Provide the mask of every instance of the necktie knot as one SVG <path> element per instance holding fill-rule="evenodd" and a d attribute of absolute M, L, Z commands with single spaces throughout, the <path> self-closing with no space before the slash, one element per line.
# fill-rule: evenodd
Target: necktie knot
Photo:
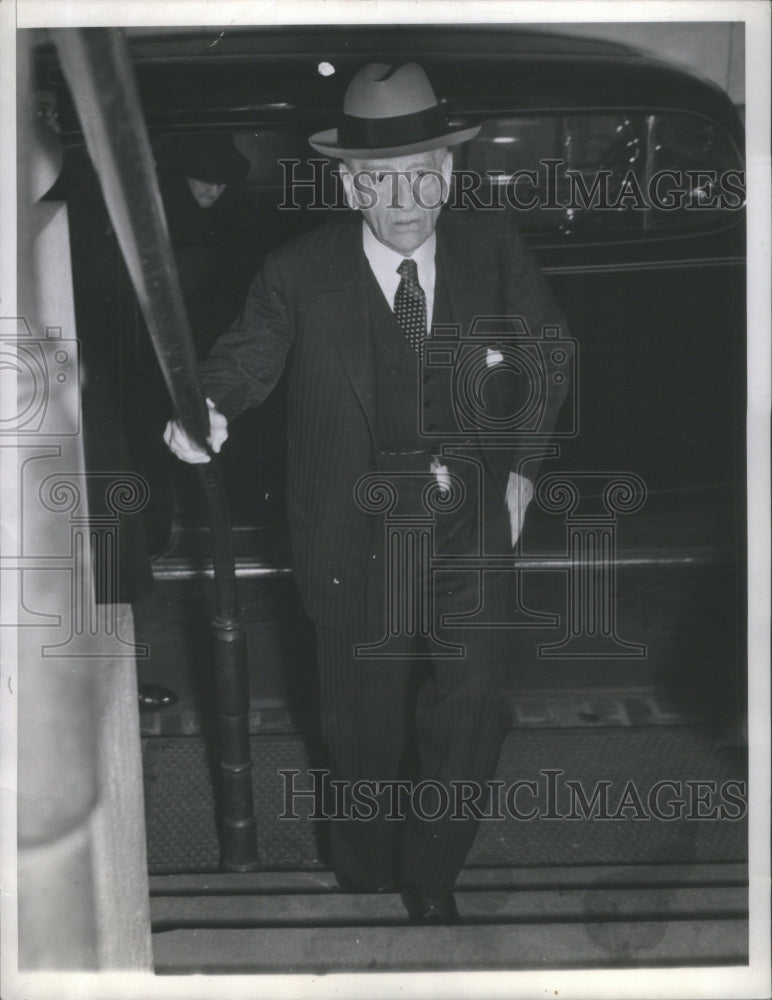
<path fill-rule="evenodd" d="M 411 258 L 407 258 L 402 260 L 397 269 L 397 273 L 409 284 L 418 284 L 418 275 L 416 262 Z"/>
<path fill-rule="evenodd" d="M 401 279 L 395 298 L 394 309 L 395 315 L 399 324 L 412 347 L 418 351 L 422 341 L 426 336 L 426 300 L 424 292 L 418 280 L 417 263 L 412 259 L 408 258 L 402 260 L 397 269 Z"/>

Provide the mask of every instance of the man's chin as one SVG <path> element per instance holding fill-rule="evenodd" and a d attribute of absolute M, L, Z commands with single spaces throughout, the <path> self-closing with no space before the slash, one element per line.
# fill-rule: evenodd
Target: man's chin
<path fill-rule="evenodd" d="M 424 243 L 430 234 L 425 232 L 422 228 L 406 226 L 389 234 L 389 240 L 388 245 L 396 251 L 406 256 L 410 255 Z"/>

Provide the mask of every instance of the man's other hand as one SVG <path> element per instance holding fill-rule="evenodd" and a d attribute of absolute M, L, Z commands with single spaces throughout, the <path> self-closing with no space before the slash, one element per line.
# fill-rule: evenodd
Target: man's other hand
<path fill-rule="evenodd" d="M 176 421 L 169 421 L 166 426 L 163 437 L 168 448 L 180 460 L 192 464 L 206 463 L 210 461 L 210 455 L 194 443 L 186 433 Z M 213 402 L 207 398 L 206 402 L 209 411 L 210 431 L 207 440 L 213 452 L 218 454 L 228 437 L 227 418 L 217 410 Z"/>

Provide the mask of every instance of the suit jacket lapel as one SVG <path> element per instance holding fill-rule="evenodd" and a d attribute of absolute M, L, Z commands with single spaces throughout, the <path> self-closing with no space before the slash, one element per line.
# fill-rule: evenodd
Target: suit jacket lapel
<path fill-rule="evenodd" d="M 461 339 L 467 337 L 475 317 L 479 315 L 495 315 L 499 310 L 500 304 L 496 293 L 497 279 L 494 269 L 486 267 L 486 254 L 477 251 L 485 249 L 470 246 L 468 233 L 460 232 L 456 239 L 452 231 L 455 221 L 447 211 L 441 214 L 437 228 L 437 257 L 438 275 L 444 272 L 450 305 L 450 318 L 434 315 L 433 322 L 450 322 L 461 327 Z"/>
<path fill-rule="evenodd" d="M 368 310 L 366 259 L 361 245 L 361 230 L 359 225 L 347 225 L 342 227 L 316 294 L 324 336 L 330 337 L 361 406 L 373 437 L 375 422 L 375 386 L 374 361 Z"/>
<path fill-rule="evenodd" d="M 446 212 L 440 216 L 437 229 L 438 240 L 437 245 L 438 278 L 444 273 L 450 313 L 448 317 L 434 315 L 433 322 L 449 322 L 460 327 L 461 344 L 468 338 L 476 318 L 501 315 L 506 308 L 497 268 L 491 258 L 490 247 L 470 242 L 470 233 L 462 231 L 454 233 L 453 228 L 463 220 L 456 220 Z M 480 442 L 480 428 L 475 428 L 474 432 L 489 472 L 499 488 L 503 488 L 491 466 L 490 453 Z M 495 406 L 501 403 L 495 380 L 488 387 L 488 392 L 493 392 L 490 402 Z"/>

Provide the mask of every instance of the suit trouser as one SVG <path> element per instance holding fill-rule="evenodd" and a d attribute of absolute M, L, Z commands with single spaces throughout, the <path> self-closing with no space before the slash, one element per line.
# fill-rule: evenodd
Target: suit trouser
<path fill-rule="evenodd" d="M 435 637 L 465 647 L 463 656 L 434 655 L 426 659 L 427 643 L 418 638 L 406 642 L 403 657 L 387 659 L 355 656 L 354 646 L 363 641 L 362 630 L 355 622 L 343 629 L 317 628 L 321 726 L 331 761 L 332 777 L 347 783 L 389 781 L 403 777 L 406 739 L 414 730 L 419 772 L 409 777 L 426 784 L 416 813 L 408 795 L 405 809 L 396 808 L 394 786 L 377 797 L 378 813 L 371 819 L 332 819 L 330 825 L 331 861 L 337 875 L 363 889 L 374 891 L 396 884 L 415 885 L 433 892 L 451 889 L 475 837 L 477 822 L 467 809 L 460 812 L 465 818 L 452 818 L 460 781 L 483 785 L 494 776 L 504 736 L 510 725 L 509 706 L 499 692 L 516 665 L 513 629 L 441 624 L 442 614 L 476 607 L 481 588 L 475 571 L 447 572 L 435 574 Z M 511 592 L 511 574 L 493 573 L 485 579 L 485 604 L 490 620 L 506 622 Z M 442 801 L 434 782 L 447 789 L 449 808 L 442 814 Z M 422 683 L 414 693 L 411 673 L 417 665 Z M 484 795 L 475 803 L 485 810 Z M 351 816 L 349 802 L 341 814 Z"/>

